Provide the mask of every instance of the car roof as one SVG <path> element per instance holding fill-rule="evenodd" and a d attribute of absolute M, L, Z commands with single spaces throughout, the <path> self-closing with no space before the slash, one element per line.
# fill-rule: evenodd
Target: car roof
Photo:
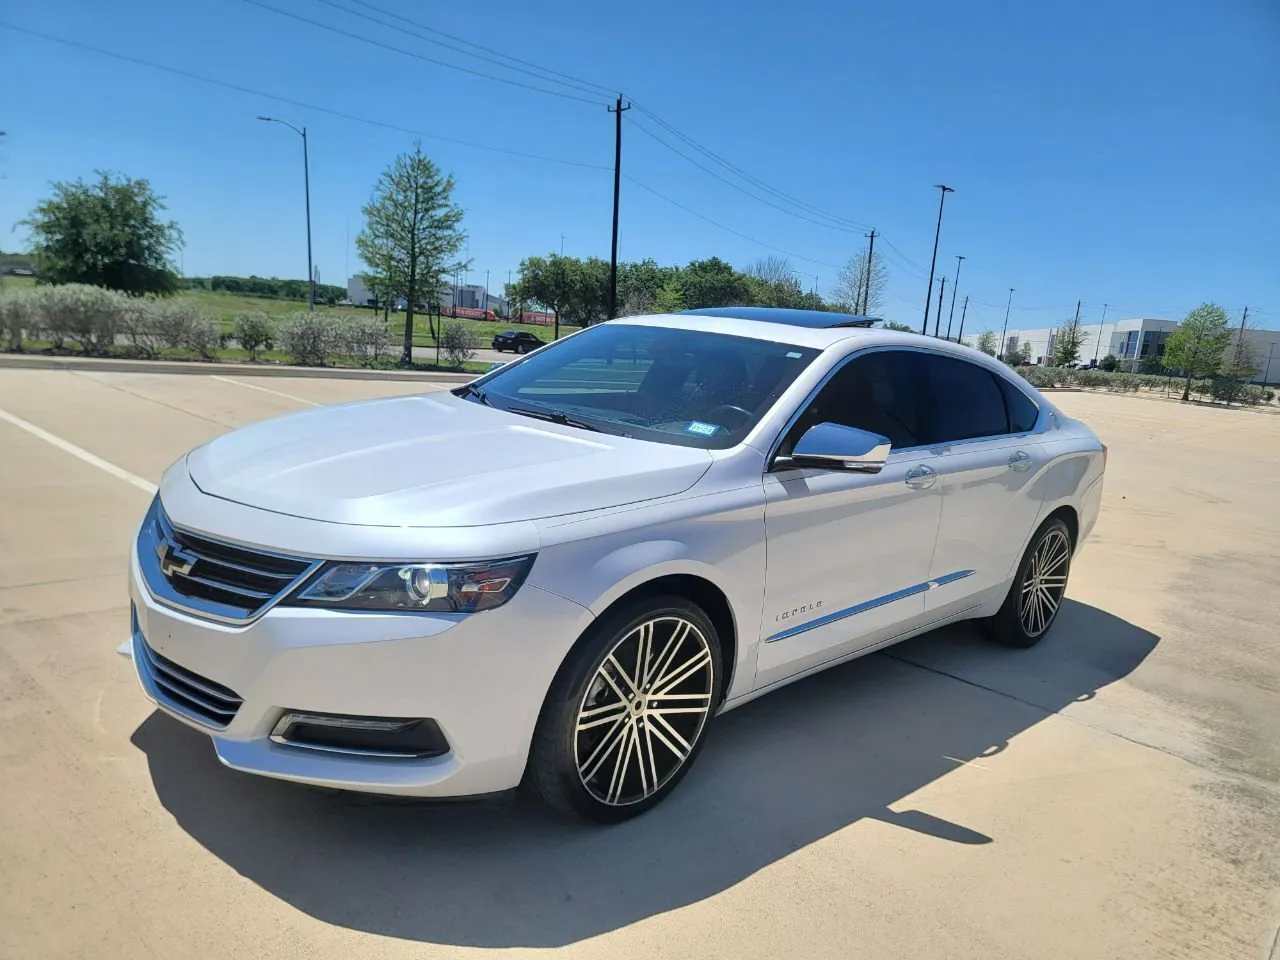
<path fill-rule="evenodd" d="M 815 310 L 767 307 L 734 306 L 730 307 L 711 307 L 682 311 L 682 315 L 724 317 L 798 326 L 815 329 L 871 327 L 876 320 L 868 316 Z"/>

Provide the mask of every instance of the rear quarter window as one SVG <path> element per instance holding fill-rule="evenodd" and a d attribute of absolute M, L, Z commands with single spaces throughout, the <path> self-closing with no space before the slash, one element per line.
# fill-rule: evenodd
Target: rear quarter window
<path fill-rule="evenodd" d="M 1025 433 L 1033 430 L 1038 419 L 1039 410 L 1033 402 L 1019 389 L 1003 377 L 996 377 L 1004 397 L 1010 433 Z"/>

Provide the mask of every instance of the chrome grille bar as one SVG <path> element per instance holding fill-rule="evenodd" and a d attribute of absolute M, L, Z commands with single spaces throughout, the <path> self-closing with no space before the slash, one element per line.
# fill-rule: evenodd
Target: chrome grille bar
<path fill-rule="evenodd" d="M 240 625 L 253 620 L 318 569 L 322 562 L 290 556 L 223 541 L 173 526 L 156 497 L 139 533 L 137 553 L 144 580 L 153 597 L 166 605 L 208 619 Z"/>
<path fill-rule="evenodd" d="M 139 657 L 139 666 L 151 682 L 156 698 L 175 711 L 206 726 L 221 729 L 226 727 L 235 716 L 242 704 L 242 699 L 230 689 L 198 675 L 174 663 L 153 650 L 135 630 L 135 650 Z"/>

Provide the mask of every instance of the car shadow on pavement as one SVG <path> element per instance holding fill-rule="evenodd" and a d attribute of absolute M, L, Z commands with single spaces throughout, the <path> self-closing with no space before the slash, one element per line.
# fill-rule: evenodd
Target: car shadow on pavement
<path fill-rule="evenodd" d="M 409 802 L 316 790 L 241 774 L 220 766 L 205 736 L 155 712 L 131 738 L 147 757 L 158 798 L 185 831 L 233 869 L 296 908 L 330 924 L 415 941 L 483 947 L 553 947 L 579 941 L 715 895 L 793 852 L 864 818 L 927 834 L 940 842 L 980 845 L 1003 840 L 918 810 L 893 810 L 890 806 L 969 760 L 1001 752 L 1015 735 L 1135 669 L 1160 638 L 1093 607 L 1067 600 L 1053 633 L 1035 649 L 1019 651 L 991 647 L 970 624 L 949 627 L 801 681 L 719 718 L 696 766 L 671 797 L 648 814 L 616 827 L 604 828 L 563 820 L 523 797 L 469 803 Z"/>

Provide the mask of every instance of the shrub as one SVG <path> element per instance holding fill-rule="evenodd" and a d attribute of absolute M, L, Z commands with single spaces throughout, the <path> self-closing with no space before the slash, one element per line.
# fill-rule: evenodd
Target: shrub
<path fill-rule="evenodd" d="M 382 318 L 376 315 L 359 315 L 342 317 L 335 321 L 335 352 L 357 360 L 366 365 L 375 365 L 380 362 L 390 349 L 391 337 Z"/>
<path fill-rule="evenodd" d="M 1268 388 L 1262 389 L 1262 403 L 1270 404 L 1275 398 L 1276 394 L 1274 390 Z"/>
<path fill-rule="evenodd" d="M 38 330 L 37 304 L 35 296 L 27 292 L 14 292 L 0 298 L 0 329 L 6 336 L 8 346 L 15 350 L 21 350 L 24 338 L 32 339 Z"/>
<path fill-rule="evenodd" d="M 1075 378 L 1076 382 L 1080 387 L 1093 389 L 1105 387 L 1111 375 L 1103 371 L 1096 369 L 1089 370 L 1077 371 Z"/>
<path fill-rule="evenodd" d="M 1113 372 L 1117 370 L 1119 363 L 1118 359 L 1113 354 L 1107 354 L 1099 363 L 1099 369 L 1105 372 Z"/>
<path fill-rule="evenodd" d="M 154 348 L 186 349 L 194 352 L 204 359 L 211 360 L 216 359 L 216 352 L 221 342 L 219 325 L 191 304 L 181 299 L 152 304 L 150 326 L 146 329 L 145 336 Z"/>
<path fill-rule="evenodd" d="M 1250 384 L 1245 384 L 1242 389 L 1239 398 L 1242 403 L 1253 405 L 1257 405 L 1266 401 L 1264 400 L 1266 393 L 1261 387 Z"/>
<path fill-rule="evenodd" d="M 103 354 L 114 342 L 122 320 L 137 303 L 124 295 L 104 288 L 81 284 L 67 284 L 39 289 L 33 300 L 39 326 L 58 349 L 68 340 L 76 342 L 84 354 Z"/>
<path fill-rule="evenodd" d="M 121 321 L 119 332 L 124 335 L 139 354 L 146 358 L 155 358 L 165 345 L 160 331 L 155 304 L 144 300 L 134 300 Z"/>
<path fill-rule="evenodd" d="M 280 346 L 300 365 L 323 366 L 336 347 L 336 326 L 329 315 L 307 311 L 292 314 L 279 329 Z"/>
<path fill-rule="evenodd" d="M 440 336 L 441 347 L 452 365 L 457 369 L 461 369 L 464 363 L 474 357 L 479 344 L 478 338 L 471 329 L 460 324 L 446 325 Z"/>
<path fill-rule="evenodd" d="M 259 352 L 264 349 L 268 350 L 273 347 L 276 333 L 275 327 L 268 315 L 262 312 L 251 311 L 238 314 L 233 324 L 233 334 L 240 347 L 249 353 L 251 359 L 256 360 Z"/>

